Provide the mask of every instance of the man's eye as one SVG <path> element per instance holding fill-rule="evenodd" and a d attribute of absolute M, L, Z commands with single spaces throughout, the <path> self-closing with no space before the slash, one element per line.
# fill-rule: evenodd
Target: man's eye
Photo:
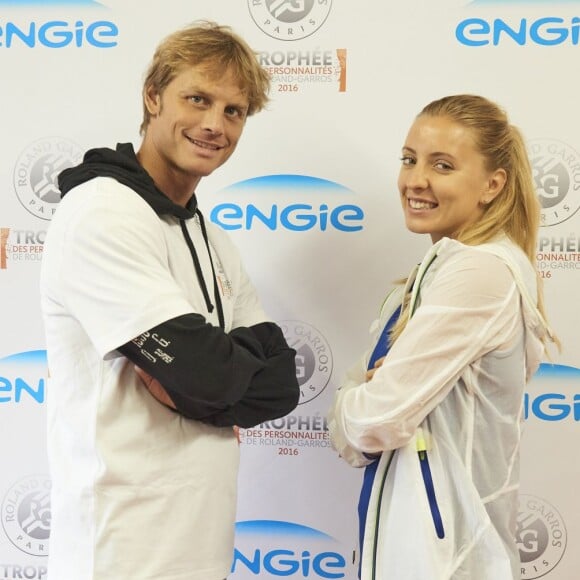
<path fill-rule="evenodd" d="M 242 113 L 238 108 L 234 107 L 227 107 L 225 111 L 228 116 L 235 117 L 241 117 Z"/>

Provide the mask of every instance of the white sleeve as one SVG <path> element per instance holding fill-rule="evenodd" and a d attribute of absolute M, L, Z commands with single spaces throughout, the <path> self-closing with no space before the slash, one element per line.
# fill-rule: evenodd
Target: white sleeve
<path fill-rule="evenodd" d="M 340 387 L 336 392 L 333 406 L 328 414 L 328 429 L 332 446 L 338 453 L 341 458 L 354 467 L 363 467 L 373 461 L 367 457 L 360 451 L 352 447 L 347 438 L 343 429 L 340 429 L 336 414 L 343 405 L 343 399 L 350 390 L 357 387 L 365 380 L 366 374 L 366 367 L 369 356 L 369 353 L 365 353 L 347 372 L 343 381 Z"/>
<path fill-rule="evenodd" d="M 243 262 L 238 249 L 233 243 L 225 231 L 217 229 L 217 226 L 210 224 L 213 233 L 219 241 L 220 246 L 224 248 L 223 254 L 230 256 L 233 267 L 237 270 L 235 275 L 236 285 L 236 293 L 232 324 L 232 328 L 245 327 L 250 327 L 263 322 L 267 322 L 271 321 L 263 309 L 257 292 L 245 269 Z"/>
<path fill-rule="evenodd" d="M 171 275 L 167 261 L 166 242 L 162 232 L 160 220 L 150 207 L 131 190 L 109 179 L 97 179 L 84 185 L 89 191 L 74 191 L 68 194 L 83 196 L 82 205 L 77 202 L 77 210 L 69 215 L 63 240 L 61 283 L 63 304 L 82 326 L 102 357 L 153 327 L 175 317 L 194 311 Z"/>
<path fill-rule="evenodd" d="M 372 453 L 398 448 L 408 442 L 421 422 L 447 395 L 466 368 L 484 354 L 495 349 L 508 348 L 516 337 L 521 319 L 519 293 L 508 267 L 497 257 L 486 253 L 465 251 L 448 258 L 441 266 L 430 285 L 422 292 L 420 305 L 391 349 L 386 359 L 371 380 L 345 392 L 334 410 L 337 431 L 351 446 L 360 451 Z"/>
<path fill-rule="evenodd" d="M 241 262 L 240 262 L 239 285 L 239 292 L 236 298 L 232 328 L 243 327 L 250 327 L 260 323 L 270 321 L 262 307 L 256 290 L 253 284 L 249 278 Z"/>

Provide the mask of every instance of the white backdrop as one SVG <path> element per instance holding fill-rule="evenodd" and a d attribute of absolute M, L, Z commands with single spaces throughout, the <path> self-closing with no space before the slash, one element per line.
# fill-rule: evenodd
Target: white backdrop
<path fill-rule="evenodd" d="M 392 280 L 403 277 L 428 247 L 429 239 L 406 232 L 400 215 L 396 183 L 401 145 L 415 114 L 431 99 L 457 92 L 480 93 L 502 104 L 527 137 L 545 217 L 538 252 L 551 322 L 564 343 L 564 352 L 542 367 L 527 391 L 519 533 L 523 579 L 574 580 L 580 566 L 576 447 L 580 417 L 580 360 L 576 347 L 580 257 L 580 136 L 578 116 L 578 59 L 580 28 L 580 1 L 410 0 L 404 2 L 320 0 L 167 0 L 161 4 L 129 0 L 0 0 L 0 50 L 2 131 L 0 181 L 0 578 L 45 578 L 50 539 L 49 481 L 45 453 L 46 361 L 38 295 L 38 275 L 45 233 L 58 203 L 54 178 L 62 168 L 77 163 L 86 149 L 130 140 L 139 145 L 142 77 L 157 42 L 168 33 L 200 17 L 230 25 L 254 46 L 273 77 L 272 101 L 267 110 L 250 119 L 238 150 L 226 166 L 201 182 L 197 197 L 207 216 L 230 232 L 271 315 L 283 325 L 287 337 L 297 350 L 302 402 L 291 416 L 243 432 L 240 496 L 233 579 L 270 578 L 355 578 L 357 551 L 356 503 L 362 472 L 343 466 L 329 446 L 325 416 L 343 372 L 368 345 L 368 329 Z"/>

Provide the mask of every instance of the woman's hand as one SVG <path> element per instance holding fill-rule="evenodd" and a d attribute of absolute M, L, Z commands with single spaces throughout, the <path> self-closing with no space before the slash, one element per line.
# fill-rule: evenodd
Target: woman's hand
<path fill-rule="evenodd" d="M 366 380 L 367 382 L 371 380 L 374 375 L 376 371 L 383 363 L 386 357 L 381 357 L 375 362 L 374 367 L 366 372 Z"/>

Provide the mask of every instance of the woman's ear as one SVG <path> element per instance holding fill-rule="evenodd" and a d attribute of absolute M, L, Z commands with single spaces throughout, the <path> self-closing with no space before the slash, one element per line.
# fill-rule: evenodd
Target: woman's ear
<path fill-rule="evenodd" d="M 492 202 L 503 189 L 507 180 L 507 172 L 503 169 L 498 169 L 491 173 L 489 178 L 486 191 L 484 191 L 482 195 L 481 204 L 486 205 Z"/>

